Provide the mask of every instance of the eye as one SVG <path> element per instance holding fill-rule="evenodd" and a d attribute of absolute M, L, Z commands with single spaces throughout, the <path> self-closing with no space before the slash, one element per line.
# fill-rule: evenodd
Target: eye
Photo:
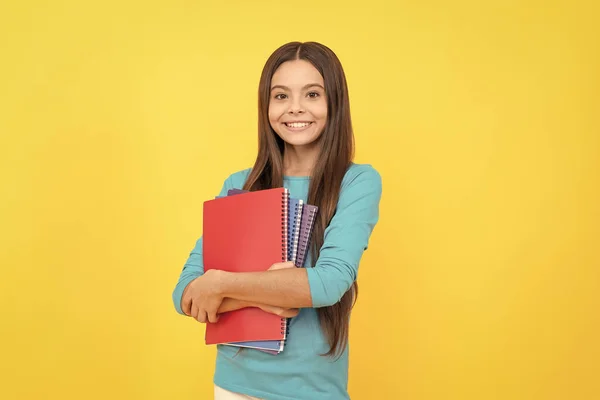
<path fill-rule="evenodd" d="M 287 96 L 285 94 L 282 93 L 278 94 L 277 94 L 273 97 L 278 100 L 282 100 L 286 98 Z"/>
<path fill-rule="evenodd" d="M 320 96 L 321 95 L 317 92 L 316 92 L 312 91 L 314 92 L 310 92 L 306 95 L 311 98 L 316 98 Z"/>

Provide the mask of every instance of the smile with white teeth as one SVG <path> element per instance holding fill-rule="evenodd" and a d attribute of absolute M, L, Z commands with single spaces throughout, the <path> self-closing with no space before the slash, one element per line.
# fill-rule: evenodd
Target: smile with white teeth
<path fill-rule="evenodd" d="M 306 127 L 312 123 L 310 122 L 295 122 L 291 123 L 285 123 L 285 125 L 291 128 L 302 128 Z"/>

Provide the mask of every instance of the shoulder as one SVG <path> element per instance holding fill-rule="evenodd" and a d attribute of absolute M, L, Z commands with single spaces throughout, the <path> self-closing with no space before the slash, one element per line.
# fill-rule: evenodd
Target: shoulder
<path fill-rule="evenodd" d="M 336 209 L 336 226 L 343 226 L 345 230 L 358 226 L 372 230 L 379 218 L 379 209 L 382 196 L 382 179 L 380 173 L 370 164 L 356 164 L 352 163 L 348 169 L 343 179 Z M 359 248 L 367 248 L 366 242 L 363 246 L 359 246 Z"/>
<path fill-rule="evenodd" d="M 241 189 L 245 183 L 252 169 L 253 168 L 247 168 L 242 170 L 236 171 L 230 174 L 227 178 L 225 182 L 225 186 L 229 189 L 237 188 L 235 189 Z"/>
<path fill-rule="evenodd" d="M 344 192 L 349 190 L 361 192 L 372 192 L 381 193 L 382 189 L 382 179 L 380 173 L 370 164 L 360 164 L 352 163 L 347 170 L 342 182 L 341 192 Z"/>

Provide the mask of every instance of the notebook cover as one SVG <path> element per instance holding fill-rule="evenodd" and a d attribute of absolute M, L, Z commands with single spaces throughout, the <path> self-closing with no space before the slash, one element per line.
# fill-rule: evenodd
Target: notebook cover
<path fill-rule="evenodd" d="M 229 189 L 227 195 L 229 196 L 237 194 L 250 193 L 248 192 L 250 191 L 241 189 L 237 189 L 233 188 L 235 189 Z"/>
<path fill-rule="evenodd" d="M 309 251 L 311 238 L 314 226 L 314 222 L 318 211 L 318 207 L 313 205 L 304 204 L 300 226 L 300 231 L 298 237 L 298 249 L 295 264 L 298 267 L 303 267 L 305 262 L 308 251 Z"/>
<path fill-rule="evenodd" d="M 288 211 L 289 209 L 288 226 L 288 261 L 295 261 L 298 247 L 298 237 L 300 230 L 301 217 L 302 217 L 303 200 L 290 197 Z M 248 190 L 238 189 L 228 189 L 227 196 L 248 193 Z"/>
<path fill-rule="evenodd" d="M 287 261 L 287 223 L 289 192 L 283 187 L 252 192 L 242 196 L 228 196 L 206 201 L 203 206 L 203 258 L 205 271 L 212 269 L 219 269 L 232 272 L 254 272 L 267 270 L 273 263 Z M 281 340 L 285 337 L 286 319 L 254 307 L 250 307 L 221 314 L 218 322 L 206 324 L 205 344 L 222 344 L 230 342 Z"/>
<path fill-rule="evenodd" d="M 225 343 L 226 345 L 249 348 L 258 350 L 272 354 L 278 354 L 284 349 L 285 339 L 287 336 L 287 331 L 283 340 L 255 341 L 249 341 L 230 343 Z M 297 229 L 299 232 L 299 203 L 303 202 L 301 200 L 289 198 L 288 229 L 288 259 L 293 261 L 290 257 L 292 250 L 293 238 L 293 234 Z M 226 196 L 248 193 L 248 190 L 238 189 L 229 189 Z"/>

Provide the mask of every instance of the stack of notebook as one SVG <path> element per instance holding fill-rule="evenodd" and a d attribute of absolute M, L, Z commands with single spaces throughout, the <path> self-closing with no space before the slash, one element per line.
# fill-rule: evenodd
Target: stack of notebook
<path fill-rule="evenodd" d="M 205 270 L 218 269 L 234 272 L 246 272 L 265 271 L 274 263 L 292 261 L 298 267 L 303 267 L 309 250 L 311 237 L 318 208 L 299 199 L 290 198 L 287 188 L 276 188 L 250 192 L 239 189 L 228 190 L 227 196 L 219 197 L 205 202 L 203 212 L 203 254 Z M 222 344 L 234 346 L 252 348 L 276 355 L 283 351 L 288 333 L 288 320 L 255 307 L 250 307 L 222 314 L 217 323 L 206 324 L 205 344 Z"/>

